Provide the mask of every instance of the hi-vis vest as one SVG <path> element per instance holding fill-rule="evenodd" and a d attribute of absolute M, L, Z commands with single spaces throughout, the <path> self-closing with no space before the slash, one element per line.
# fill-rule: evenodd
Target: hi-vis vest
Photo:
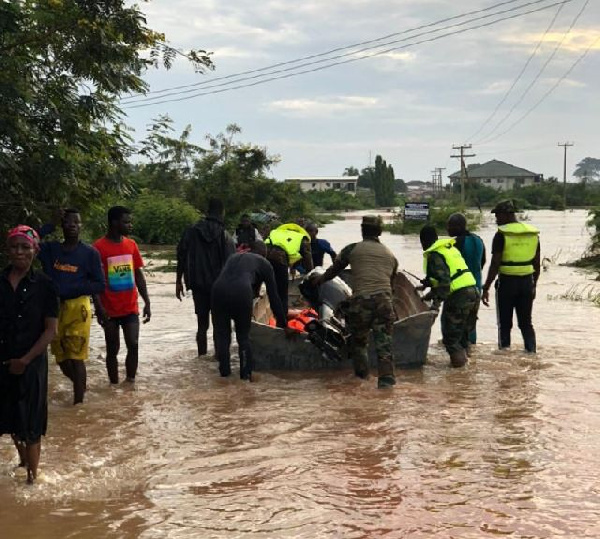
<path fill-rule="evenodd" d="M 427 272 L 427 262 L 430 254 L 434 252 L 442 255 L 450 271 L 450 294 L 460 289 L 476 285 L 475 279 L 472 273 L 470 272 L 464 259 L 460 252 L 454 245 L 456 241 L 454 238 L 443 238 L 438 240 L 424 252 L 424 271 Z M 438 285 L 436 279 L 430 279 L 434 287 Z"/>
<path fill-rule="evenodd" d="M 278 246 L 286 252 L 288 256 L 289 264 L 292 265 L 301 259 L 300 249 L 303 238 L 307 238 L 310 242 L 310 236 L 302 226 L 291 224 L 284 224 L 273 230 L 271 232 L 265 242 L 268 245 Z"/>
<path fill-rule="evenodd" d="M 539 230 L 532 226 L 521 222 L 514 222 L 499 227 L 499 231 L 503 234 L 505 242 L 499 272 L 500 274 L 518 276 L 526 276 L 534 273 L 533 263 L 537 251 L 539 240 L 538 238 Z"/>

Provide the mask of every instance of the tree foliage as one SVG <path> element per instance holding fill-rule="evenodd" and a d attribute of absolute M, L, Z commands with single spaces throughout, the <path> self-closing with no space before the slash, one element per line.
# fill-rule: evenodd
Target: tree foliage
<path fill-rule="evenodd" d="M 147 86 L 140 77 L 147 68 L 161 65 L 169 67 L 177 55 L 186 56 L 200 70 L 211 65 L 209 56 L 203 51 L 182 52 L 169 47 L 163 35 L 148 28 L 140 8 L 120 0 L 49 0 L 29 1 L 9 0 L 0 3 L 0 189 L 3 193 L 2 228 L 19 220 L 38 221 L 48 216 L 53 208 L 67 203 L 85 208 L 91 200 L 105 192 L 124 190 L 118 173 L 130 152 L 130 137 L 123 123 L 118 98 L 125 93 L 145 92 Z"/>
<path fill-rule="evenodd" d="M 375 201 L 378 206 L 390 206 L 394 205 L 394 192 L 395 178 L 392 166 L 387 164 L 385 160 L 380 155 L 376 155 L 373 177 L 373 189 L 375 193 Z"/>
<path fill-rule="evenodd" d="M 395 193 L 401 193 L 407 190 L 406 185 L 402 179 L 395 180 L 393 167 L 387 164 L 380 155 L 376 155 L 375 166 L 364 167 L 360 172 L 355 166 L 346 167 L 343 176 L 358 175 L 358 187 L 374 190 L 375 195 L 375 201 L 377 206 L 392 206 L 395 202 Z"/>
<path fill-rule="evenodd" d="M 577 164 L 573 176 L 580 178 L 583 182 L 596 181 L 600 180 L 600 159 L 590 157 L 586 157 Z"/>

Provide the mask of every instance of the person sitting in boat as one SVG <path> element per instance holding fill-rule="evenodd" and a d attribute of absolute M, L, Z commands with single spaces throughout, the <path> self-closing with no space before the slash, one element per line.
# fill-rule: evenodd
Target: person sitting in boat
<path fill-rule="evenodd" d="M 279 226 L 271 231 L 265 242 L 268 250 L 267 257 L 273 268 L 278 294 L 282 302 L 284 310 L 287 312 L 288 304 L 288 287 L 289 279 L 287 270 L 301 260 L 305 269 L 309 271 L 313 269 L 313 264 L 310 246 L 310 236 L 306 230 L 299 225 L 292 223 L 287 223 Z"/>
<path fill-rule="evenodd" d="M 426 276 L 423 282 L 425 287 L 432 288 L 422 299 L 433 302 L 433 306 L 437 307 L 440 303 L 444 303 L 441 319 L 443 342 L 449 355 L 452 367 L 463 367 L 467 361 L 467 350 L 469 342 L 469 335 L 475 326 L 479 303 L 479 293 L 476 287 L 476 281 L 459 250 L 455 246 L 455 238 L 439 238 L 435 227 L 426 224 L 420 231 L 420 239 L 424 254 L 424 269 Z"/>
<path fill-rule="evenodd" d="M 244 251 L 245 252 L 250 251 L 250 247 L 254 242 L 263 240 L 262 236 L 252 222 L 249 214 L 243 214 L 239 224 L 235 231 L 234 241 L 235 241 L 237 251 L 240 252 Z"/>
<path fill-rule="evenodd" d="M 265 257 L 267 252 L 265 244 L 261 241 L 255 241 L 251 247 L 251 252 L 237 253 L 228 258 L 219 276 L 213 285 L 211 308 L 213 319 L 213 327 L 216 355 L 219 362 L 219 369 L 221 376 L 226 377 L 231 374 L 230 359 L 231 323 L 233 319 L 239 349 L 240 365 L 240 378 L 251 380 L 253 362 L 249 336 L 252 316 L 253 300 L 263 283 L 266 287 L 271 309 L 277 321 L 277 327 L 286 328 L 287 324 L 286 312 L 283 307 L 278 294 L 273 269 Z"/>
<path fill-rule="evenodd" d="M 348 349 L 354 365 L 355 373 L 358 377 L 367 378 L 369 373 L 367 346 L 370 332 L 372 329 L 378 360 L 378 388 L 387 388 L 396 384 L 391 349 L 393 324 L 396 318 L 392 302 L 392 283 L 398 268 L 398 263 L 392 252 L 379 241 L 383 226 L 380 216 L 367 215 L 363 217 L 361 226 L 363 241 L 345 246 L 332 265 L 323 274 L 312 277 L 312 283 L 318 286 L 337 276 L 349 265 L 351 266 L 353 295 L 339 306 L 345 318 L 347 329 L 350 335 Z"/>
<path fill-rule="evenodd" d="M 331 261 L 334 262 L 337 255 L 333 249 L 329 241 L 321 238 L 317 238 L 318 232 L 318 228 L 317 224 L 312 222 L 307 224 L 305 228 L 311 238 L 311 251 L 314 267 L 322 267 L 324 262 L 325 254 L 327 254 L 331 257 Z M 297 264 L 296 268 L 300 274 L 306 274 L 307 272 L 301 264 Z"/>

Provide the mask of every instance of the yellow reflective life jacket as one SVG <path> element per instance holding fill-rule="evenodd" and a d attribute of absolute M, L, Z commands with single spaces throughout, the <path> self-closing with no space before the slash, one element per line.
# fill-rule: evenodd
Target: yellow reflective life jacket
<path fill-rule="evenodd" d="M 503 235 L 505 240 L 499 273 L 504 275 L 525 276 L 533 274 L 534 272 L 533 262 L 537 251 L 539 240 L 538 238 L 539 230 L 532 226 L 521 222 L 514 222 L 499 226 L 499 230 Z"/>
<path fill-rule="evenodd" d="M 303 239 L 306 238 L 310 241 L 310 236 L 307 231 L 298 225 L 292 223 L 288 224 L 284 224 L 275 229 L 270 232 L 269 236 L 265 241 L 266 244 L 276 246 L 282 249 L 287 253 L 290 266 L 294 264 L 301 259 L 300 249 Z"/>
<path fill-rule="evenodd" d="M 424 252 L 424 271 L 427 272 L 427 262 L 430 254 L 435 252 L 442 255 L 450 271 L 450 294 L 460 289 L 476 285 L 476 281 L 474 276 L 469 270 L 467 265 L 461 253 L 454 245 L 456 241 L 454 238 L 443 238 L 438 240 Z M 435 279 L 430 279 L 433 287 L 439 285 Z"/>

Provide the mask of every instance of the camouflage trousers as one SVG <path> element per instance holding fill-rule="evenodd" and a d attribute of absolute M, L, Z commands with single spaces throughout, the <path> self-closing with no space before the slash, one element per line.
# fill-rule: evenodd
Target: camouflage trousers
<path fill-rule="evenodd" d="M 449 354 L 466 349 L 469 343 L 469 335 L 474 329 L 476 324 L 480 298 L 478 290 L 474 286 L 460 289 L 448 296 L 444 302 L 441 317 L 441 327 L 444 345 Z"/>
<path fill-rule="evenodd" d="M 339 309 L 346 322 L 346 327 L 350 335 L 348 350 L 356 373 L 360 375 L 366 375 L 369 370 L 368 349 L 369 335 L 372 330 L 377 356 L 378 376 L 394 376 L 394 368 L 391 349 L 393 324 L 396 318 L 390 295 L 385 292 L 368 297 L 353 297 L 343 302 Z"/>

